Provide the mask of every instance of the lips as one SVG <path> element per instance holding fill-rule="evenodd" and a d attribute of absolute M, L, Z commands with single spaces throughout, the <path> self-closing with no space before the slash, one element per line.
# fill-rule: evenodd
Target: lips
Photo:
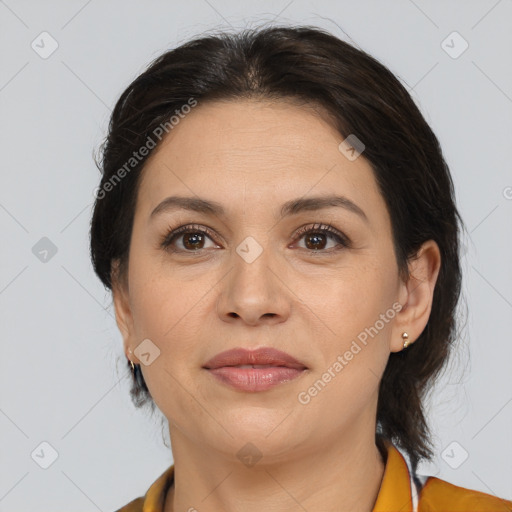
<path fill-rule="evenodd" d="M 260 392 L 269 390 L 276 386 L 292 381 L 305 374 L 308 368 L 302 363 L 287 353 L 268 347 L 264 347 L 252 351 L 240 348 L 230 350 L 220 353 L 206 363 L 203 367 L 212 376 L 224 385 L 241 392 Z"/>
<path fill-rule="evenodd" d="M 270 347 L 264 347 L 254 350 L 249 350 L 241 348 L 232 349 L 218 354 L 204 364 L 203 368 L 211 370 L 225 367 L 254 368 L 277 367 L 284 367 L 299 370 L 307 369 L 308 367 L 290 355 L 286 353 Z"/>

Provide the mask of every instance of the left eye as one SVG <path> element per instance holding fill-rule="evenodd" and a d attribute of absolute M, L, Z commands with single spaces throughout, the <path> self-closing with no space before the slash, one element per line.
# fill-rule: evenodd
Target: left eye
<path fill-rule="evenodd" d="M 348 238 L 336 229 L 328 225 L 307 226 L 299 229 L 295 236 L 300 239 L 305 238 L 305 249 L 311 252 L 332 252 L 324 249 L 332 249 L 337 250 L 341 248 L 349 247 L 350 244 Z M 325 247 L 329 238 L 336 242 L 334 246 L 329 248 Z"/>

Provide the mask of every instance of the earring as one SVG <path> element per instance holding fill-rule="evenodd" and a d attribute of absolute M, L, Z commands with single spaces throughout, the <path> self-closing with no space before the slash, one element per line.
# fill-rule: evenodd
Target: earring
<path fill-rule="evenodd" d="M 140 367 L 140 364 L 134 364 L 133 361 L 132 361 L 128 359 L 131 369 L 133 376 L 138 386 L 142 387 L 142 388 L 146 387 L 145 384 Z"/>
<path fill-rule="evenodd" d="M 403 347 L 404 349 L 408 347 L 410 345 L 409 336 L 406 331 L 402 333 L 402 338 L 404 341 Z"/>

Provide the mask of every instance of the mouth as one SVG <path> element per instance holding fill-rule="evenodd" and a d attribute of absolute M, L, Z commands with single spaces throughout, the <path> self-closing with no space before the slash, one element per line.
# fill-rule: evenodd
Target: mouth
<path fill-rule="evenodd" d="M 203 368 L 210 369 L 215 369 L 223 367 L 269 367 L 285 367 L 295 369 L 307 369 L 306 365 L 287 353 L 270 347 L 263 347 L 255 350 L 250 350 L 242 348 L 231 349 L 218 354 L 204 364 Z"/>
<path fill-rule="evenodd" d="M 245 368 L 264 368 L 281 367 L 285 368 L 288 366 L 279 366 L 268 364 L 248 364 L 246 365 L 239 365 L 227 366 L 225 367 Z"/>
<path fill-rule="evenodd" d="M 287 353 L 269 347 L 265 347 L 252 351 L 240 348 L 229 350 L 219 354 L 207 362 L 203 367 L 221 383 L 237 390 L 247 392 L 265 391 L 275 386 L 291 381 L 304 374 L 308 367 Z"/>

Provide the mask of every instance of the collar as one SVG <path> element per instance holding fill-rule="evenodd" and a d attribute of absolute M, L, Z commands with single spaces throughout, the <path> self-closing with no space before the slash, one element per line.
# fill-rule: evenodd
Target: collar
<path fill-rule="evenodd" d="M 418 489 L 413 477 L 413 474 L 408 465 L 404 457 L 390 441 L 384 440 L 387 451 L 387 458 L 383 477 L 377 498 L 372 512 L 417 512 L 418 508 Z"/>
<path fill-rule="evenodd" d="M 418 512 L 418 498 L 417 487 L 405 458 L 391 442 L 385 440 L 384 443 L 387 450 L 386 464 L 383 477 L 377 498 L 372 512 Z M 164 512 L 164 501 L 168 488 L 173 484 L 174 476 L 174 464 L 167 468 L 151 486 L 144 497 L 142 512 Z"/>
<path fill-rule="evenodd" d="M 147 492 L 144 498 L 142 512 L 163 512 L 164 508 L 164 501 L 169 487 L 173 484 L 174 478 L 174 464 L 167 468 L 150 487 Z"/>

